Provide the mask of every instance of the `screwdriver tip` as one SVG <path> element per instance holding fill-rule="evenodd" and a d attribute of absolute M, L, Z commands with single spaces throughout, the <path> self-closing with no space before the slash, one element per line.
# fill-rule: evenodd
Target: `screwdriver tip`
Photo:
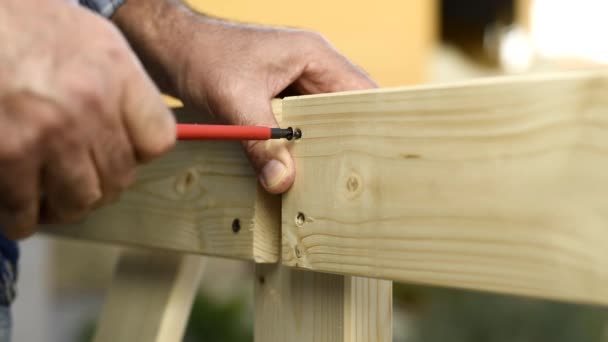
<path fill-rule="evenodd" d="M 298 128 L 295 129 L 291 127 L 287 127 L 289 128 L 272 128 L 271 131 L 271 138 L 274 139 L 281 139 L 283 138 L 288 140 L 299 139 L 302 137 L 302 133 L 300 129 Z"/>

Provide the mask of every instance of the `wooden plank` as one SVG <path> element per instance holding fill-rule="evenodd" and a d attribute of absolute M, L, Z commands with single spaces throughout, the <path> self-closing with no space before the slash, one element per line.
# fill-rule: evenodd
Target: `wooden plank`
<path fill-rule="evenodd" d="M 532 25 L 531 18 L 532 12 L 531 14 L 533 4 L 533 0 L 515 0 L 515 23 L 522 27 L 529 34 Z"/>
<path fill-rule="evenodd" d="M 116 270 L 115 277 L 107 295 L 105 304 L 94 340 L 96 342 L 129 342 L 133 341 L 150 342 L 169 342 L 178 341 L 182 339 L 195 295 L 201 278 L 204 259 L 199 256 L 177 254 L 168 252 L 150 251 L 127 251 L 122 255 Z"/>
<path fill-rule="evenodd" d="M 297 181 L 283 199 L 283 264 L 313 270 L 390 279 L 397 281 L 456 287 L 592 303 L 608 304 L 608 122 L 608 70 L 597 70 L 552 75 L 491 79 L 463 84 L 392 89 L 290 98 L 283 101 L 284 123 L 302 128 L 303 137 L 293 149 L 297 162 Z"/>
<path fill-rule="evenodd" d="M 345 293 L 344 326 L 344 341 L 355 342 L 377 341 L 380 342 L 392 342 L 393 327 L 392 306 L 393 300 L 392 285 L 392 281 L 382 280 L 362 277 L 344 276 Z"/>
<path fill-rule="evenodd" d="M 255 341 L 272 342 L 290 341 L 295 342 L 359 342 L 368 341 L 387 342 L 392 341 L 392 282 L 389 281 L 293 270 L 277 265 L 256 265 L 255 306 Z"/>
<path fill-rule="evenodd" d="M 119 202 L 94 212 L 83 222 L 73 225 L 50 227 L 48 232 L 74 238 L 172 250 L 176 251 L 254 260 L 258 262 L 277 262 L 279 251 L 280 199 L 276 196 L 270 195 L 257 185 L 257 180 L 238 142 L 190 141 L 178 143 L 175 149 L 167 155 L 138 170 L 138 178 L 135 184 L 124 194 Z M 198 120 L 193 113 L 184 110 L 176 112 L 180 122 L 190 122 Z"/>

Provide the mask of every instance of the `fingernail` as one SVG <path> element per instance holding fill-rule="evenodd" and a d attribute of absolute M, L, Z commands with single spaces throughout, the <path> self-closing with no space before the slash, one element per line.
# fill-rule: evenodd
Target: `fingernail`
<path fill-rule="evenodd" d="M 284 164 L 277 160 L 272 159 L 262 168 L 261 179 L 263 184 L 267 189 L 271 189 L 283 181 L 287 173 L 287 169 Z"/>

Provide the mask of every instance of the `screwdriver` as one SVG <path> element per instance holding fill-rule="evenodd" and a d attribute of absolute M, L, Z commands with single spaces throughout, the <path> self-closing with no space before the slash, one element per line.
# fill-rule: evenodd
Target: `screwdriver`
<path fill-rule="evenodd" d="M 300 139 L 302 136 L 301 130 L 292 128 L 293 127 L 283 128 L 277 128 L 261 126 L 216 125 L 196 124 L 177 124 L 177 138 L 180 140 L 256 140 L 285 139 L 289 140 L 296 139 Z"/>

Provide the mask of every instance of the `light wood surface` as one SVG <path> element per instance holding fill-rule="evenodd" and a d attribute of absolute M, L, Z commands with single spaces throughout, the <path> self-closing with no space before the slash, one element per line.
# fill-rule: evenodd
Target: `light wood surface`
<path fill-rule="evenodd" d="M 191 141 L 178 143 L 175 149 L 165 156 L 139 169 L 136 183 L 122 197 L 119 202 L 94 212 L 84 221 L 79 224 L 48 228 L 48 232 L 74 238 L 165 249 L 184 252 L 253 260 L 257 262 L 276 262 L 278 258 L 280 214 L 280 198 L 268 194 L 259 187 L 254 173 L 238 142 Z M 181 122 L 196 121 L 196 114 L 182 110 L 176 113 Z M 232 227 L 236 219 L 240 228 L 237 233 Z"/>
<path fill-rule="evenodd" d="M 388 281 L 301 271 L 287 268 L 277 265 L 256 265 L 255 303 L 255 342 L 262 342 L 348 342 L 387 342 L 392 341 L 392 283 Z"/>
<path fill-rule="evenodd" d="M 532 24 L 531 19 L 531 13 L 534 0 L 515 0 L 515 23 L 518 24 L 525 30 L 529 33 Z"/>
<path fill-rule="evenodd" d="M 127 251 L 122 254 L 111 286 L 108 292 L 94 340 L 96 342 L 173 342 L 182 340 L 191 307 L 202 275 L 204 260 L 201 256 L 181 255 L 168 252 L 150 251 Z"/>
<path fill-rule="evenodd" d="M 353 342 L 366 342 L 370 341 L 381 342 L 392 342 L 393 326 L 392 306 L 393 302 L 392 281 L 350 276 L 344 276 L 344 282 L 345 288 L 344 293 L 345 297 L 344 320 L 344 341 Z"/>
<path fill-rule="evenodd" d="M 304 138 L 296 143 L 293 153 L 297 161 L 296 183 L 283 198 L 283 264 L 312 270 L 391 279 L 397 281 L 447 286 L 593 303 L 608 304 L 608 116 L 608 72 L 603 70 L 552 75 L 491 79 L 455 85 L 389 89 L 285 99 L 283 103 L 284 123 L 302 128 Z"/>

